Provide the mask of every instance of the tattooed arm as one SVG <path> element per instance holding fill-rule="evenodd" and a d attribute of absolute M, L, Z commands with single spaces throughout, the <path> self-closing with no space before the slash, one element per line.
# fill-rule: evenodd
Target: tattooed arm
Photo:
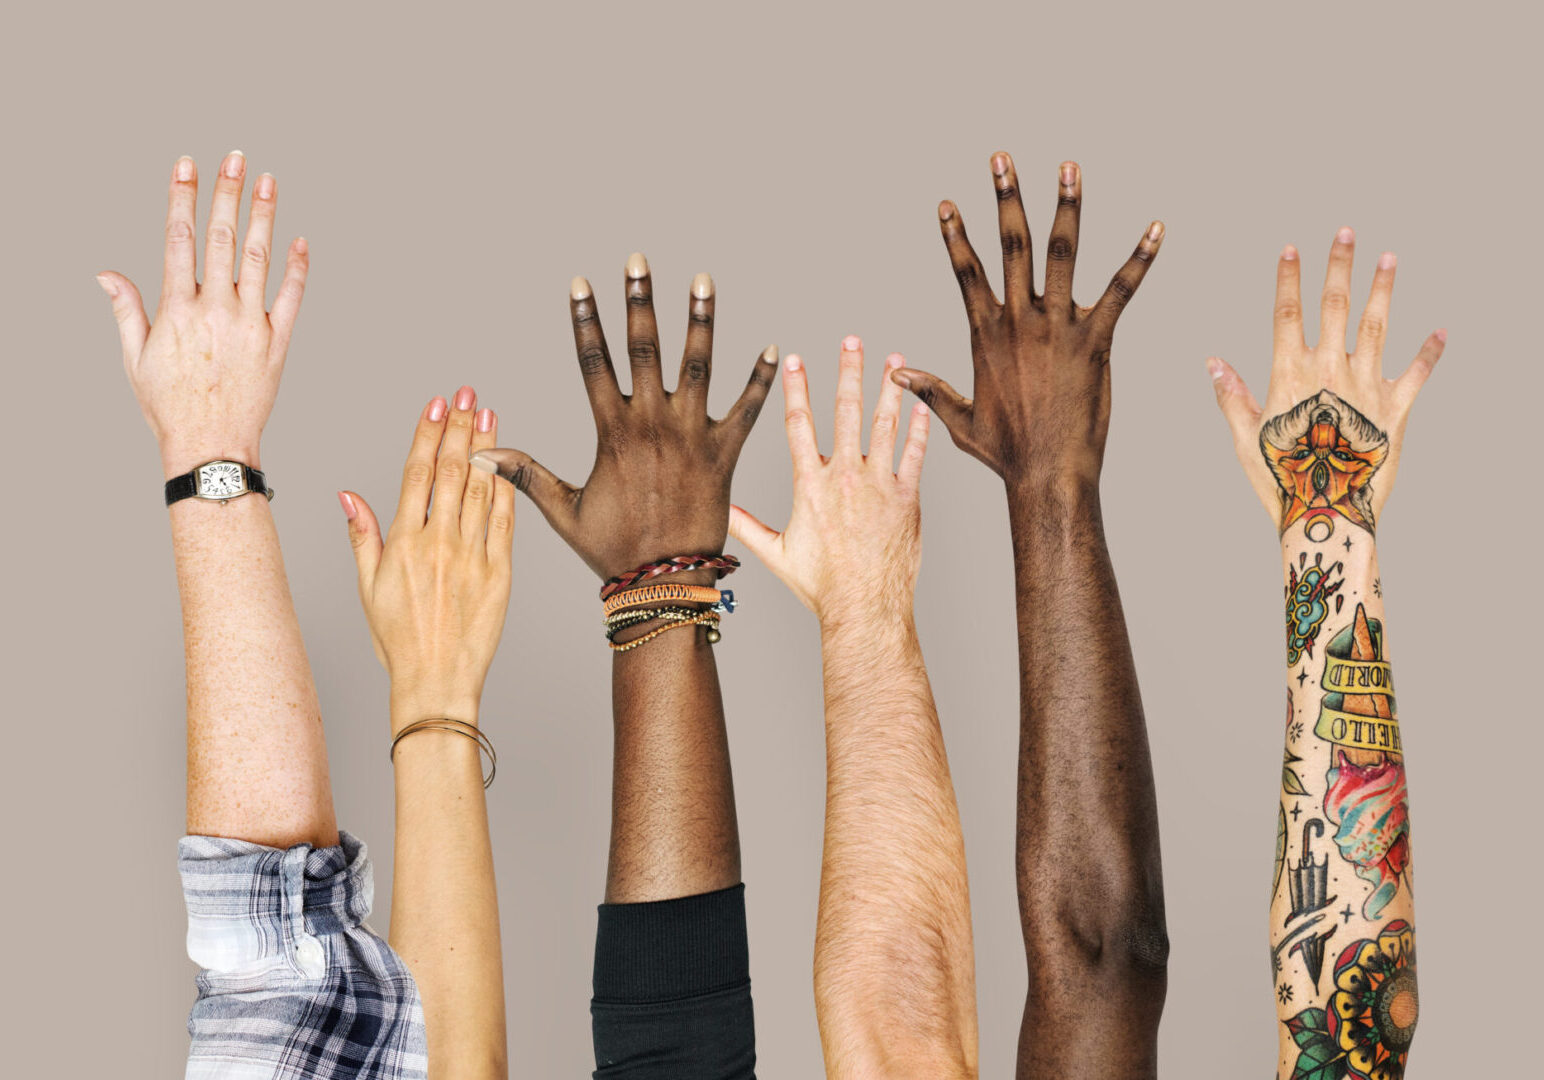
<path fill-rule="evenodd" d="M 817 1012 L 829 1077 L 974 1077 L 977 1069 L 977 1029 L 970 913 L 963 840 L 945 748 L 913 621 L 913 592 L 920 561 L 918 488 L 928 425 L 926 407 L 913 408 L 899 469 L 892 470 L 902 393 L 893 381 L 883 384 L 866 457 L 861 451 L 862 343 L 851 336 L 842 345 L 833 455 L 823 461 L 816 445 L 805 373 L 797 357 L 788 357 L 784 378 L 787 430 L 794 469 L 794 508 L 787 530 L 777 533 L 736 507 L 730 531 L 775 572 L 820 619 L 826 708 L 827 770 L 826 824 L 815 960 Z M 904 358 L 892 353 L 886 370 L 900 369 Z"/>
<path fill-rule="evenodd" d="M 1278 263 L 1273 367 L 1263 409 L 1231 367 L 1214 357 L 1207 364 L 1244 469 L 1280 531 L 1284 567 L 1288 681 L 1285 745 L 1269 929 L 1275 996 L 1281 1021 L 1278 1075 L 1393 1080 L 1402 1077 L 1418 1014 L 1409 831 L 1404 760 L 1395 705 L 1374 539 L 1374 523 L 1393 486 L 1404 427 L 1417 393 L 1444 349 L 1445 331 L 1433 332 L 1401 378 L 1384 379 L 1381 362 L 1395 271 L 1395 256 L 1381 255 L 1352 354 L 1344 352 L 1355 233 L 1342 228 L 1332 247 L 1321 309 L 1321 341 L 1312 349 L 1304 342 L 1298 253 L 1289 245 Z"/>
<path fill-rule="evenodd" d="M 1103 534 L 1098 487 L 1110 407 L 1110 349 L 1116 320 L 1160 248 L 1164 227 L 1154 221 L 1096 305 L 1081 309 L 1071 297 L 1082 190 L 1078 166 L 1061 165 L 1058 207 L 1050 236 L 1044 295 L 1034 294 L 1029 233 L 1012 161 L 1002 153 L 992 157 L 1004 267 L 1005 301 L 998 303 L 953 203 L 940 205 L 940 224 L 970 320 L 976 399 L 969 401 L 934 376 L 907 369 L 891 376 L 931 405 L 960 447 L 988 464 L 1006 483 L 1015 560 L 1021 692 L 1017 885 L 1030 981 L 1017 1057 L 1019 1077 L 1155 1076 L 1157 1029 L 1165 995 L 1167 949 L 1155 798 L 1143 711 L 1116 583 Z"/>

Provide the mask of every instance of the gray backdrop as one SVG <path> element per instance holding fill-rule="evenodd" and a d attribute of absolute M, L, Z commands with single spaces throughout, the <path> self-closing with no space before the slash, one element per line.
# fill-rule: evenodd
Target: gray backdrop
<path fill-rule="evenodd" d="M 590 275 L 613 333 L 622 330 L 622 263 L 634 248 L 651 258 L 667 352 L 681 347 L 690 275 L 709 269 L 719 287 L 715 412 L 724 409 L 768 340 L 807 356 L 825 437 L 838 343 L 849 331 L 969 387 L 967 331 L 934 218 L 939 197 L 956 198 L 989 266 L 997 265 L 988 154 L 1013 151 L 1042 246 L 1062 158 L 1081 160 L 1087 179 L 1078 298 L 1090 302 L 1154 216 L 1169 226 L 1163 254 L 1121 324 L 1114 355 L 1116 409 L 1104 481 L 1106 521 L 1141 673 L 1159 783 L 1173 958 L 1162 1051 L 1170 1074 L 1263 1075 L 1276 1050 L 1264 931 L 1281 742 L 1282 609 L 1276 541 L 1236 464 L 1201 361 L 1221 353 L 1264 394 L 1275 255 L 1287 240 L 1302 246 L 1311 309 L 1335 228 L 1359 229 L 1358 294 L 1383 248 L 1401 255 L 1389 364 L 1402 366 L 1438 324 L 1452 341 L 1410 425 L 1398 492 L 1379 530 L 1417 826 L 1423 1014 L 1413 1076 L 1531 1069 L 1538 949 L 1525 929 L 1540 878 L 1532 849 L 1538 708 L 1522 690 L 1538 644 L 1533 404 L 1540 386 L 1532 291 L 1538 280 L 1536 16 L 1492 4 L 1111 6 L 947 5 L 856 13 L 833 5 L 598 5 L 486 10 L 444 2 L 426 5 L 31 5 L 7 20 L 4 286 L 9 483 L 4 541 L 10 722 L 2 745 L 8 1054 L 19 1075 L 113 1075 L 179 1076 L 192 986 L 174 858 L 183 801 L 181 630 L 155 451 L 121 371 L 116 333 L 93 273 L 113 267 L 157 297 L 166 177 L 177 154 L 195 155 L 206 178 L 233 146 L 280 179 L 280 235 L 310 238 L 314 270 L 263 458 L 281 494 L 275 508 L 327 722 L 340 821 L 372 843 L 383 927 L 392 872 L 384 678 L 368 646 L 335 488 L 358 488 L 388 517 L 411 424 L 427 398 L 469 381 L 501 414 L 504 437 L 579 482 L 594 445 L 566 315 L 569 277 Z M 522 501 L 514 601 L 483 709 L 502 762 L 490 799 L 500 878 L 514 1075 L 587 1075 L 589 956 L 608 828 L 609 692 L 590 575 Z M 984 1076 L 1009 1076 L 1024 987 L 1012 872 L 1016 688 L 1009 544 L 998 482 L 938 432 L 927 466 L 919 621 L 960 797 L 972 872 Z M 742 826 L 763 1075 L 814 1076 L 820 1068 L 810 977 L 824 790 L 815 623 L 769 573 L 751 564 L 734 582 L 746 602 L 720 648 Z M 736 498 L 776 525 L 787 519 L 789 476 L 776 392 L 736 475 Z"/>

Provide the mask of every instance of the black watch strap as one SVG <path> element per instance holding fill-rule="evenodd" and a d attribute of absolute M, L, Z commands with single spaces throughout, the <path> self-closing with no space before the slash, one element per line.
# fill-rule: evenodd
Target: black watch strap
<path fill-rule="evenodd" d="M 187 498 L 195 497 L 197 493 L 199 466 L 189 472 L 167 480 L 164 486 L 165 501 L 167 506 Z M 265 473 L 242 464 L 244 479 L 248 492 L 263 495 L 271 501 L 273 492 L 267 487 Z"/>

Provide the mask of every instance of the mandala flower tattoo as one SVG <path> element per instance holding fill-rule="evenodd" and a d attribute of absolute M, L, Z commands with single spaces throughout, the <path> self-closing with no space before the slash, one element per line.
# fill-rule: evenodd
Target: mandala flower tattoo
<path fill-rule="evenodd" d="M 1284 1022 L 1299 1050 L 1291 1080 L 1403 1080 L 1410 1045 L 1413 1040 L 1419 1010 L 1413 928 L 1402 919 L 1389 922 L 1375 938 L 1357 940 L 1343 951 L 1335 964 L 1335 986 L 1326 1009 L 1308 1008 Z"/>

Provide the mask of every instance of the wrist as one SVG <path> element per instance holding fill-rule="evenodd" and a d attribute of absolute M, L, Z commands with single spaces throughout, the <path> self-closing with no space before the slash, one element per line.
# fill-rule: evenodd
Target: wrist
<path fill-rule="evenodd" d="M 818 615 L 822 640 L 826 642 L 844 638 L 861 638 L 871 640 L 884 640 L 899 636 L 911 636 L 915 634 L 912 594 L 908 591 L 904 597 L 870 598 L 856 603 L 823 605 Z"/>
<path fill-rule="evenodd" d="M 1003 480 L 1008 499 L 1010 511 L 1044 512 L 1049 509 L 1061 512 L 1073 512 L 1081 510 L 1097 510 L 1099 503 L 1099 477 L 1097 469 L 1092 471 L 1062 468 L 1046 470 L 1027 469 L 1013 474 L 1005 474 Z"/>
<path fill-rule="evenodd" d="M 239 462 L 255 470 L 261 470 L 258 440 L 212 438 L 193 440 L 161 441 L 160 448 L 164 479 L 180 476 L 207 462 L 214 460 L 227 460 Z"/>
<path fill-rule="evenodd" d="M 393 736 L 408 725 L 426 719 L 451 719 L 478 726 L 480 695 L 418 692 L 399 692 L 394 686 L 390 702 L 390 728 Z"/>

